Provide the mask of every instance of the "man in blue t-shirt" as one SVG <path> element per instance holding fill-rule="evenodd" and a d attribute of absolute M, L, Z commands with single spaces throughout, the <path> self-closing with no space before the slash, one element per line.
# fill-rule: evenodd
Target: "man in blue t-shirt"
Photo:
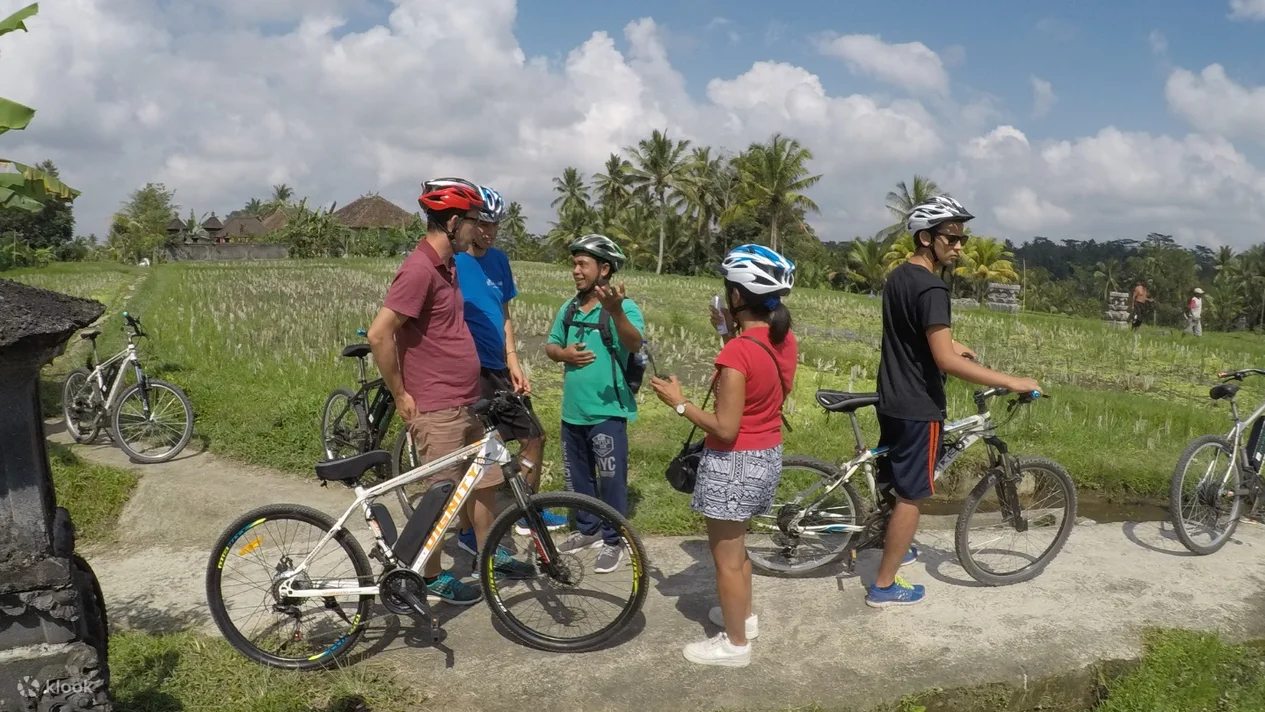
<path fill-rule="evenodd" d="M 481 364 L 481 385 L 484 398 L 491 398 L 497 390 L 530 395 L 530 384 L 518 361 L 513 326 L 507 304 L 518 294 L 507 255 L 493 246 L 506 211 L 502 197 L 492 189 L 480 186 L 485 203 L 479 218 L 479 229 L 468 251 L 455 255 L 459 286 L 464 302 L 465 321 L 474 341 Z M 505 442 L 520 441 L 519 460 L 526 480 L 533 491 L 538 490 L 545 435 L 527 414 L 521 412 L 501 420 L 499 431 Z M 459 546 L 474 555 L 476 546 L 473 530 L 459 532 Z M 557 529 L 566 523 L 563 516 L 546 511 L 543 518 L 550 529 Z M 518 533 L 525 536 L 529 534 L 524 521 L 519 521 Z"/>

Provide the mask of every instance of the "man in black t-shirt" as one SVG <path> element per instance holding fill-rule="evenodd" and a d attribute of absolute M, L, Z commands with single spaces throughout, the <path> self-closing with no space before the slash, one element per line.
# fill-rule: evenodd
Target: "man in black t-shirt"
<path fill-rule="evenodd" d="M 946 284 L 934 272 L 941 268 L 953 268 L 966 241 L 965 222 L 973 218 L 954 198 L 937 195 L 912 209 L 906 227 L 914 239 L 915 251 L 908 261 L 891 271 L 883 292 L 883 335 L 878 376 L 880 448 L 887 448 L 886 455 L 878 460 L 878 481 L 882 494 L 893 506 L 878 576 L 867 592 L 866 603 L 875 607 L 916 604 L 925 597 L 925 587 L 908 583 L 895 574 L 901 566 L 914 561 L 918 552 L 911 546 L 920 515 L 918 502 L 934 493 L 934 474 L 941 447 L 941 428 L 946 416 L 945 382 L 947 374 L 978 384 L 1020 392 L 1041 390 L 1035 380 L 1005 375 L 974 363 L 975 353 L 951 338 L 951 298 Z"/>

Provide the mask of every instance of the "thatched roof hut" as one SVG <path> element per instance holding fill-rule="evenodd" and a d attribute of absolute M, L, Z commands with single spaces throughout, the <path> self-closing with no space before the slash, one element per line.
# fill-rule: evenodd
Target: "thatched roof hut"
<path fill-rule="evenodd" d="M 363 196 L 333 213 L 334 218 L 351 229 L 365 229 L 399 227 L 408 227 L 417 217 L 379 195 L 373 194 Z"/>

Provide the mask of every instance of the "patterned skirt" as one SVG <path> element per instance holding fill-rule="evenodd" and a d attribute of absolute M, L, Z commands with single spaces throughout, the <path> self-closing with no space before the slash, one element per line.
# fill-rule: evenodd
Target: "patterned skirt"
<path fill-rule="evenodd" d="M 781 476 L 782 445 L 769 449 L 749 451 L 719 451 L 704 447 L 697 473 L 697 480 L 691 504 L 693 510 L 708 518 L 721 520 L 742 521 L 770 512 Z"/>

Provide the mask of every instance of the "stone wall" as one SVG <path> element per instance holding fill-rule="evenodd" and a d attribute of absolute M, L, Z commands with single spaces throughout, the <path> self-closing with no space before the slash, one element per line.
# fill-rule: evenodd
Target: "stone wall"
<path fill-rule="evenodd" d="M 1016 284 L 1006 284 L 989 282 L 985 302 L 988 308 L 993 310 L 1011 312 L 1018 312 L 1022 309 L 1019 299 L 1021 286 Z"/>
<path fill-rule="evenodd" d="M 228 243 L 224 244 L 199 244 L 174 246 L 167 249 L 168 258 L 172 261 L 229 261 L 283 259 L 288 257 L 288 247 L 282 244 L 268 243 Z"/>

